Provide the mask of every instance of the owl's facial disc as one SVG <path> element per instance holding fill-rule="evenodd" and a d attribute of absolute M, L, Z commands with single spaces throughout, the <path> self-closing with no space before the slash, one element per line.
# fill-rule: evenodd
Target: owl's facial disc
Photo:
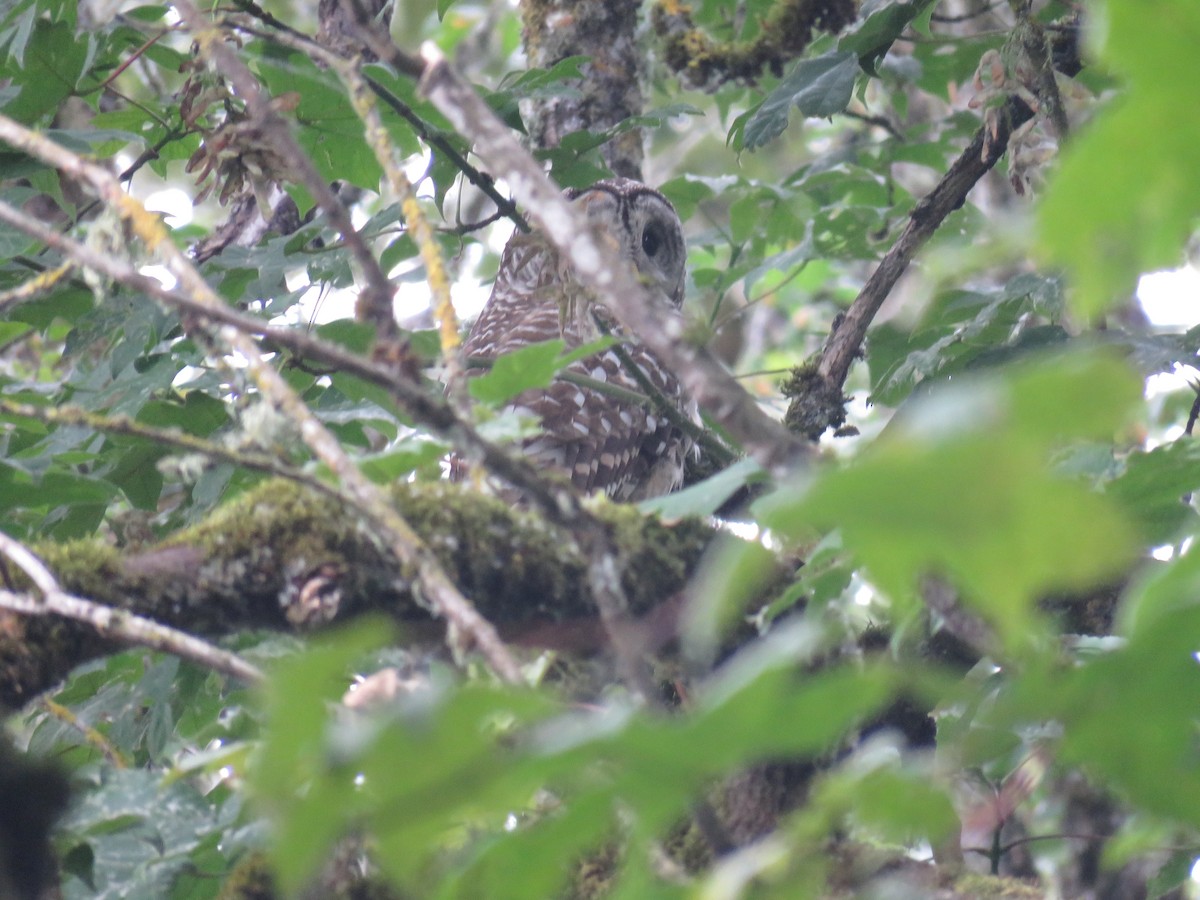
<path fill-rule="evenodd" d="M 674 305 L 679 306 L 683 300 L 686 253 L 680 221 L 673 207 L 660 193 L 638 182 L 627 179 L 612 179 L 600 182 L 576 194 L 576 202 L 582 204 L 593 224 L 617 243 L 623 256 L 633 262 L 641 275 L 659 286 Z"/>

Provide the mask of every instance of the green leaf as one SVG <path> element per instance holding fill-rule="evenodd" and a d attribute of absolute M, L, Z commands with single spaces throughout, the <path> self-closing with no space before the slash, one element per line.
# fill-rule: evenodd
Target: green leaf
<path fill-rule="evenodd" d="M 1129 423 L 1142 398 L 1142 381 L 1124 361 L 1109 352 L 1049 354 L 1034 358 L 1022 365 L 1010 367 L 999 382 L 1007 388 L 1011 423 L 1025 436 L 1043 445 L 1054 445 L 1070 440 L 1111 439 L 1117 430 Z"/>
<path fill-rule="evenodd" d="M 385 484 L 392 483 L 416 470 L 436 465 L 449 449 L 443 444 L 426 439 L 413 438 L 401 442 L 388 451 L 365 458 L 359 464 L 363 473 L 376 483 Z"/>
<path fill-rule="evenodd" d="M 1195 827 L 1200 823 L 1200 772 L 1197 767 L 1195 742 L 1196 722 L 1200 720 L 1200 668 L 1197 664 L 1195 635 L 1200 634 L 1200 607 L 1190 604 L 1138 622 L 1125 647 L 1097 659 L 1054 686 L 1051 698 L 1033 698 L 1053 707 L 1064 726 L 1062 749 L 1067 758 L 1099 773 L 1146 809 Z"/>
<path fill-rule="evenodd" d="M 206 437 L 231 423 L 229 411 L 225 403 L 198 390 L 187 391 L 183 397 L 170 400 L 150 400 L 141 407 L 136 418 L 141 423 L 160 428 L 177 428 L 189 434 L 200 437 Z"/>
<path fill-rule="evenodd" d="M 560 354 L 566 345 L 561 339 L 538 343 L 499 357 L 485 374 L 472 378 L 469 384 L 470 393 L 477 401 L 500 404 L 518 395 L 524 390 L 547 386 L 559 369 Z"/>
<path fill-rule="evenodd" d="M 856 55 L 850 51 L 835 50 L 814 59 L 800 61 L 793 70 L 764 100 L 762 104 L 744 126 L 743 146 L 749 150 L 757 149 L 779 136 L 787 126 L 789 109 L 794 105 L 804 117 L 828 118 L 845 109 L 851 98 L 859 67 Z"/>
<path fill-rule="evenodd" d="M 114 495 L 115 490 L 113 486 L 95 478 L 62 471 L 50 471 L 36 482 L 20 476 L 12 481 L 0 479 L 0 508 L 20 507 L 33 504 L 40 508 L 81 503 L 94 503 L 106 501 Z"/>
<path fill-rule="evenodd" d="M 172 897 L 172 885 L 191 865 L 191 852 L 199 846 L 203 838 L 219 828 L 215 808 L 189 784 L 180 781 L 163 788 L 155 772 L 139 769 L 116 769 L 105 772 L 98 784 L 93 785 L 58 826 L 90 849 L 93 859 L 90 869 L 95 883 L 83 885 L 69 878 L 63 885 L 64 897 L 75 898 Z"/>
<path fill-rule="evenodd" d="M 1051 180 L 1039 210 L 1037 247 L 1046 259 L 1069 270 L 1073 286 L 1072 307 L 1081 316 L 1094 318 L 1129 297 L 1141 272 L 1178 265 L 1200 208 L 1200 176 L 1195 167 L 1195 149 L 1200 143 L 1200 120 L 1177 114 L 1191 102 L 1191 86 L 1200 81 L 1200 59 L 1192 50 L 1200 39 L 1200 6 L 1187 0 L 1162 0 L 1150 10 L 1141 0 L 1109 0 L 1096 15 L 1104 24 L 1105 41 L 1096 49 L 1101 58 L 1129 77 L 1129 90 L 1066 148 L 1060 169 Z M 1138 178 L 1126 178 L 1130 160 L 1137 160 Z"/>
<path fill-rule="evenodd" d="M 317 326 L 317 333 L 319 337 L 340 345 L 346 349 L 364 355 L 368 353 L 375 335 L 374 329 L 369 325 L 350 319 L 340 319 Z"/>
<path fill-rule="evenodd" d="M 265 689 L 265 706 L 268 719 L 261 756 L 249 775 L 250 786 L 264 811 L 277 821 L 279 829 L 273 857 L 283 888 L 294 892 L 309 878 L 343 828 L 341 820 L 330 811 L 351 809 L 352 784 L 325 776 L 328 761 L 324 745 L 328 703 L 338 700 L 347 688 L 347 674 L 354 662 L 387 641 L 391 628 L 379 620 L 358 620 L 354 625 L 322 637 L 308 651 L 279 661 Z M 323 815 L 303 814 L 306 804 L 328 804 Z"/>
<path fill-rule="evenodd" d="M 747 458 L 736 462 L 714 475 L 679 491 L 643 501 L 637 507 L 644 513 L 654 514 L 668 521 L 675 521 L 690 517 L 700 517 L 712 515 L 736 493 L 747 485 L 765 480 L 765 475 L 760 465 L 754 460 Z"/>
<path fill-rule="evenodd" d="M 960 826 L 959 820 L 945 788 L 925 774 L 915 770 L 888 767 L 875 769 L 862 777 L 854 777 L 857 773 L 842 773 L 820 788 L 820 801 L 828 803 L 838 794 L 837 805 L 849 809 L 856 820 L 876 830 L 886 840 L 903 843 L 925 840 L 935 844 L 951 835 L 957 836 Z"/>
<path fill-rule="evenodd" d="M 1145 452 L 1132 453 L 1125 462 L 1125 471 L 1105 485 L 1104 492 L 1127 509 L 1132 519 L 1142 527 L 1146 540 L 1151 543 L 1164 543 L 1175 538 L 1185 521 L 1195 522 L 1195 513 L 1186 502 L 1187 495 L 1200 488 L 1200 445 L 1186 437 Z"/>
<path fill-rule="evenodd" d="M 817 475 L 809 484 L 781 489 L 758 503 L 759 523 L 796 538 L 812 529 L 840 528 L 847 548 L 855 552 L 874 581 L 896 602 L 913 602 L 920 579 L 932 573 L 946 578 L 1011 641 L 1020 642 L 1030 635 L 1036 600 L 1050 591 L 1084 589 L 1116 574 L 1131 557 L 1135 545 L 1130 524 L 1111 500 L 1052 473 L 1048 451 L 1061 441 L 1111 434 L 1138 398 L 1141 383 L 1119 363 L 1102 355 L 1080 355 L 1014 368 L 1008 375 L 933 393 L 890 429 L 892 433 L 845 467 Z"/>
<path fill-rule="evenodd" d="M 121 489 L 134 507 L 145 510 L 157 510 L 163 486 L 163 477 L 156 464 L 168 451 L 164 447 L 143 442 L 139 442 L 122 454 L 117 463 L 106 477 Z"/>
<path fill-rule="evenodd" d="M 767 582 L 778 575 L 778 561 L 774 553 L 758 542 L 722 535 L 709 550 L 696 578 L 697 587 L 682 628 L 682 637 L 689 659 L 710 659 L 720 642 L 728 637 L 732 625 L 744 615 L 747 603 L 758 596 Z"/>
<path fill-rule="evenodd" d="M 278 96 L 292 92 L 299 94 L 300 101 L 293 114 L 298 125 L 297 136 L 301 145 L 310 156 L 323 177 L 330 181 L 339 180 L 373 191 L 378 189 L 382 172 L 372 150 L 366 143 L 362 123 L 348 99 L 345 90 L 331 71 L 318 69 L 306 55 L 292 52 L 285 60 L 264 56 L 259 61 L 259 68 L 273 95 Z"/>
<path fill-rule="evenodd" d="M 523 900 L 530 897 L 562 896 L 562 884 L 572 872 L 562 861 L 577 858 L 597 846 L 613 827 L 613 800 L 608 790 L 594 790 L 583 794 L 572 796 L 569 802 L 552 817 L 543 818 L 483 844 L 474 859 L 459 870 L 450 872 L 448 896 L 485 896 L 499 900 Z"/>
<path fill-rule="evenodd" d="M 0 258 L 9 259 L 25 254 L 36 245 L 36 241 L 23 231 L 6 223 L 0 222 Z"/>
<path fill-rule="evenodd" d="M 924 11 L 935 0 L 893 0 L 877 5 L 861 24 L 854 28 L 839 41 L 839 49 L 857 54 L 862 69 L 874 76 L 878 75 L 876 67 L 906 27 Z"/>
<path fill-rule="evenodd" d="M 73 92 L 82 73 L 91 47 L 90 36 L 77 37 L 70 25 L 64 22 L 52 23 L 40 18 L 34 28 L 24 52 L 20 67 L 9 71 L 14 83 L 21 87 L 21 94 L 4 107 L 4 114 L 25 124 L 34 125 L 45 117 Z"/>
<path fill-rule="evenodd" d="M 1141 568 L 1124 594 L 1117 622 L 1117 631 L 1122 634 L 1135 635 L 1153 628 L 1158 621 L 1179 614 L 1186 614 L 1197 606 L 1200 595 L 1200 554 L 1189 549 L 1176 554 L 1169 562 L 1150 561 Z"/>
<path fill-rule="evenodd" d="M 469 389 L 472 396 L 481 402 L 498 405 L 510 400 L 524 391 L 548 386 L 556 374 L 574 362 L 599 352 L 616 343 L 614 338 L 605 337 L 562 355 L 565 344 L 562 340 L 540 342 L 497 358 L 489 371 L 470 380 Z"/>

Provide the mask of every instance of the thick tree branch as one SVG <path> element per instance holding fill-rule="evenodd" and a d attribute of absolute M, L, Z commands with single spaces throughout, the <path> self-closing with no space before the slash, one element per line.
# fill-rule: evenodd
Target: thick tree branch
<path fill-rule="evenodd" d="M 201 302 L 178 288 L 165 288 L 161 282 L 134 269 L 128 261 L 100 253 L 64 235 L 0 201 L 0 220 L 10 223 L 80 264 L 184 312 L 238 328 L 247 335 L 259 335 L 273 347 L 285 348 L 303 358 L 355 376 L 385 389 L 403 410 L 442 439 L 519 491 L 527 501 L 544 512 L 549 520 L 570 530 L 591 521 L 576 495 L 569 487 L 552 484 L 527 460 L 483 439 L 473 425 L 460 420 L 445 400 L 388 367 L 296 329 L 276 327 L 227 306 L 216 308 Z"/>
<path fill-rule="evenodd" d="M 343 500 L 281 479 L 271 479 L 221 506 L 199 524 L 176 533 L 156 545 L 122 551 L 96 538 L 68 543 L 46 542 L 34 548 L 67 592 L 198 635 L 222 635 L 250 628 L 292 629 L 298 624 L 318 625 L 374 610 L 399 619 L 412 634 L 437 642 L 443 635 L 429 631 L 428 611 L 416 598 L 417 584 L 398 575 L 390 552 Z M 596 649 L 604 643 L 583 553 L 557 539 L 541 519 L 457 484 L 396 484 L 386 494 L 464 591 L 477 599 L 480 612 L 503 629 L 506 638 L 540 646 Z M 632 616 L 646 616 L 664 599 L 681 591 L 715 533 L 696 520 L 668 527 L 627 507 L 609 505 L 600 512 L 626 564 L 620 575 Z M 92 627 L 43 615 L 4 623 L 0 631 L 0 702 L 19 705 L 85 660 L 112 650 L 112 642 L 100 638 Z"/>
<path fill-rule="evenodd" d="M 859 355 L 869 325 L 921 246 L 928 240 L 950 213 L 962 206 L 973 187 L 1003 156 L 1013 133 L 1036 114 L 1025 101 L 1015 95 L 1008 98 L 995 116 L 990 116 L 932 191 L 915 206 L 903 231 L 867 281 L 849 310 L 837 321 L 814 368 L 800 374 L 805 385 L 795 394 L 786 416 L 788 422 L 804 422 L 809 434 L 817 434 L 844 419 L 843 389 L 854 359 Z M 1047 40 L 1047 31 L 1028 18 L 1028 9 L 1016 36 L 1023 52 L 1030 58 L 1037 75 L 1036 89 L 1060 138 L 1067 134 L 1068 126 L 1054 79 L 1054 68 L 1073 77 L 1081 68 L 1078 46 L 1078 20 L 1071 21 Z"/>
<path fill-rule="evenodd" d="M 270 342 L 384 387 L 413 417 L 487 467 L 494 474 L 521 490 L 526 500 L 541 508 L 551 522 L 565 529 L 594 562 L 588 571 L 593 579 L 589 593 L 615 624 L 629 605 L 613 575 L 614 561 L 620 554 L 608 525 L 583 508 L 579 498 L 568 485 L 554 485 L 525 459 L 510 454 L 482 439 L 472 426 L 462 421 L 445 401 L 382 364 L 361 357 L 295 330 L 272 327 L 223 305 L 213 305 L 180 288 L 166 289 L 161 283 L 136 271 L 127 261 L 99 253 L 39 223 L 19 211 L 0 202 L 0 221 L 6 221 L 69 256 L 72 260 L 193 315 L 234 328 L 247 335 L 260 334 Z M 633 643 L 617 639 L 629 629 L 614 626 L 614 643 L 632 671 L 636 669 Z"/>

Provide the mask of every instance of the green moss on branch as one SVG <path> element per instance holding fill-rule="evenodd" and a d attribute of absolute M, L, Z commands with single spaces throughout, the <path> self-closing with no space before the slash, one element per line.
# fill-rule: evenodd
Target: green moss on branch
<path fill-rule="evenodd" d="M 330 498 L 286 481 L 272 480 L 224 505 L 203 521 L 150 548 L 127 555 L 97 539 L 35 547 L 65 589 L 83 597 L 137 613 L 198 635 L 218 636 L 253 627 L 292 628 L 287 613 L 319 593 L 332 617 L 339 620 L 362 611 L 383 611 L 403 621 L 429 620 L 428 613 L 418 605 L 403 571 L 356 516 Z M 451 483 L 396 485 L 392 490 L 396 506 L 433 550 L 456 583 L 486 617 L 502 626 L 586 619 L 595 615 L 586 584 L 584 561 L 570 543 L 533 514 Z M 624 564 L 624 581 L 633 614 L 642 614 L 679 591 L 713 535 L 709 525 L 692 521 L 668 527 L 629 508 L 603 503 L 596 512 L 612 525 Z M 52 617 L 35 618 L 0 616 L 0 700 L 16 705 L 51 684 L 78 663 L 112 648 L 88 627 Z"/>

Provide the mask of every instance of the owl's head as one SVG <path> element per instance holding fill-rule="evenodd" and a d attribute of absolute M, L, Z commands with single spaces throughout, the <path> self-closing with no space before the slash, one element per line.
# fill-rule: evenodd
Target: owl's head
<path fill-rule="evenodd" d="M 640 182 L 624 178 L 601 180 L 587 188 L 569 190 L 566 195 L 584 208 L 592 224 L 618 241 L 623 257 L 631 259 L 640 274 L 660 286 L 673 305 L 679 307 L 683 302 L 686 253 L 681 223 L 673 206 L 662 194 Z"/>

